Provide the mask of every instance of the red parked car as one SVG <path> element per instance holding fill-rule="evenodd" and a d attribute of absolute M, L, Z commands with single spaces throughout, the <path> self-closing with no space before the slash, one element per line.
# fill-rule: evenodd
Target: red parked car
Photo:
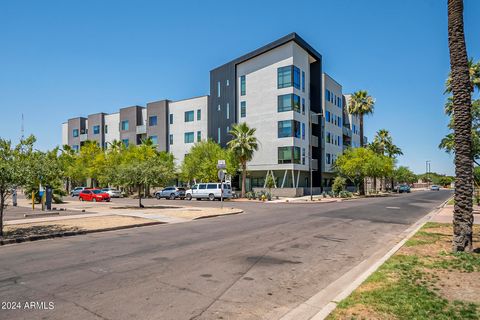
<path fill-rule="evenodd" d="M 107 193 L 99 189 L 86 189 L 82 191 L 81 191 L 79 195 L 79 200 L 82 201 L 94 201 L 92 202 L 103 201 L 110 202 L 110 195 Z"/>

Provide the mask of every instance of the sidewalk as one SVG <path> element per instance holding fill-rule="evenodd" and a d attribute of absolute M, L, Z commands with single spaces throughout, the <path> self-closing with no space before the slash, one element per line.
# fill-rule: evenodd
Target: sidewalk
<path fill-rule="evenodd" d="M 454 206 L 452 205 L 447 205 L 441 209 L 440 210 L 436 215 L 432 217 L 431 222 L 446 223 L 452 223 L 453 219 L 453 212 Z M 476 214 L 474 211 L 474 224 L 480 224 L 480 214 L 478 214 L 478 210 Z"/>

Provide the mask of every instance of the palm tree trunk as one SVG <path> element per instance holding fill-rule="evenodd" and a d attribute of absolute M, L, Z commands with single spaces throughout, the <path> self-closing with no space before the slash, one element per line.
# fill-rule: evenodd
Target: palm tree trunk
<path fill-rule="evenodd" d="M 359 114 L 360 126 L 360 146 L 363 147 L 364 147 L 364 125 L 363 114 Z"/>
<path fill-rule="evenodd" d="M 453 223 L 453 242 L 452 244 L 454 252 L 472 250 L 472 234 L 473 220 L 472 207 L 473 187 L 472 180 L 473 172 L 472 145 L 471 129 L 472 125 L 471 100 L 472 86 L 470 80 L 466 47 L 464 34 L 463 11 L 463 0 L 448 0 L 448 35 L 450 54 L 451 76 L 451 84 L 453 95 L 454 130 L 455 152 L 455 171 L 456 175 L 455 184 L 455 199 Z"/>
<path fill-rule="evenodd" d="M 246 179 L 246 163 L 242 163 L 242 180 L 241 197 L 243 198 L 245 197 Z"/>

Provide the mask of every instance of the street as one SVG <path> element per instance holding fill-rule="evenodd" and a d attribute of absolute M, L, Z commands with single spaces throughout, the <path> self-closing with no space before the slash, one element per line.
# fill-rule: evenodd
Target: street
<path fill-rule="evenodd" d="M 0 283 L 1 319 L 255 319 L 277 319 L 310 297 L 375 252 L 389 249 L 400 233 L 451 196 L 450 190 L 416 192 L 383 198 L 372 198 L 324 204 L 232 202 L 225 205 L 245 209 L 244 214 L 199 220 L 190 222 L 107 232 L 0 247 Z M 54 309 L 47 310 L 24 309 L 23 302 L 33 302 L 54 303 Z M 5 310 L 4 302 L 22 302 L 21 310 Z M 213 206 L 211 201 L 190 201 L 189 206 Z M 145 202 L 174 204 L 178 201 L 150 199 Z"/>

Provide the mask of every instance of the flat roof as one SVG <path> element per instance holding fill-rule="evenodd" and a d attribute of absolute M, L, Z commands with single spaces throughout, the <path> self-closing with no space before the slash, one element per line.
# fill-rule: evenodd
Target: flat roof
<path fill-rule="evenodd" d="M 295 32 L 293 32 L 268 44 L 235 59 L 218 67 L 213 69 L 214 70 L 222 67 L 229 64 L 233 64 L 237 65 L 272 50 L 289 42 L 293 41 L 306 51 L 318 61 L 322 60 L 321 54 L 317 51 Z"/>

